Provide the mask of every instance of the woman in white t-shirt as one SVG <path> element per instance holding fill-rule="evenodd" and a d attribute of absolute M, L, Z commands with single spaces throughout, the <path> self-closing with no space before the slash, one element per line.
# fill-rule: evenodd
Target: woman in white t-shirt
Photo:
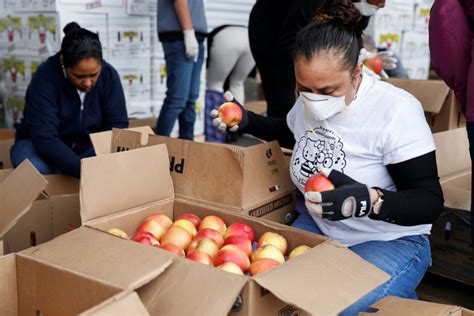
<path fill-rule="evenodd" d="M 439 216 L 443 205 L 443 198 L 437 172 L 434 141 L 418 100 L 406 92 L 363 72 L 358 57 L 362 45 L 361 30 L 358 24 L 361 15 L 350 2 L 342 1 L 338 5 L 321 11 L 315 19 L 297 35 L 294 56 L 298 98 L 285 120 L 260 116 L 243 109 L 243 118 L 238 130 L 266 140 L 278 140 L 283 147 L 293 148 L 290 170 L 291 177 L 301 194 L 297 206 L 299 215 L 293 226 L 337 239 L 359 255 L 391 275 L 391 279 L 348 308 L 343 314 L 356 314 L 385 296 L 392 295 L 416 299 L 415 290 L 432 261 L 428 238 L 432 222 Z M 336 186 L 334 190 L 321 193 L 309 192 L 302 197 L 306 181 L 313 173 L 324 172 Z M 214 124 L 222 131 L 226 126 L 216 117 Z"/>

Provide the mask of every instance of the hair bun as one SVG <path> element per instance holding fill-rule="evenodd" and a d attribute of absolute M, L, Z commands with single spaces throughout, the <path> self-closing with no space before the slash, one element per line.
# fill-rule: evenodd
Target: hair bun
<path fill-rule="evenodd" d="M 323 7 L 313 19 L 318 21 L 325 20 L 331 20 L 341 25 L 350 31 L 360 36 L 365 28 L 367 23 L 362 23 L 362 16 L 357 8 L 353 5 L 351 1 L 341 1 L 336 1 L 333 3 Z"/>
<path fill-rule="evenodd" d="M 63 31 L 66 36 L 74 32 L 80 31 L 82 29 L 80 25 L 78 23 L 74 22 L 69 22 L 63 29 Z"/>

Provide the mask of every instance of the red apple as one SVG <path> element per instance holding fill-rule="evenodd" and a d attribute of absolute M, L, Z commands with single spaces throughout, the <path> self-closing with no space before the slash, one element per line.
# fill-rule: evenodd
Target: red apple
<path fill-rule="evenodd" d="M 226 245 L 220 249 L 214 258 L 214 266 L 219 266 L 226 262 L 232 262 L 236 264 L 240 267 L 243 272 L 245 272 L 249 269 L 250 265 L 250 261 L 248 257 L 238 246 L 234 245 Z"/>
<path fill-rule="evenodd" d="M 193 236 L 196 235 L 197 231 L 196 228 L 192 222 L 186 219 L 179 219 L 173 223 L 173 226 L 178 226 L 184 229 Z"/>
<path fill-rule="evenodd" d="M 373 57 L 375 58 L 370 58 L 363 61 L 364 65 L 366 66 L 378 75 L 382 72 L 383 68 L 383 59 L 379 57 Z"/>
<path fill-rule="evenodd" d="M 191 241 L 191 235 L 184 229 L 178 226 L 171 226 L 163 235 L 160 240 L 161 244 L 173 244 L 185 250 Z"/>
<path fill-rule="evenodd" d="M 160 244 L 158 240 L 151 234 L 147 232 L 138 232 L 130 239 L 136 242 L 148 245 L 156 246 L 160 246 Z"/>
<path fill-rule="evenodd" d="M 236 235 L 241 235 L 245 237 L 250 240 L 252 244 L 254 240 L 254 232 L 252 228 L 248 225 L 243 223 L 237 222 L 232 224 L 227 228 L 225 235 L 225 238 L 228 238 L 229 236 Z"/>
<path fill-rule="evenodd" d="M 184 219 L 188 220 L 193 223 L 196 228 L 198 228 L 199 224 L 200 224 L 201 220 L 197 215 L 190 213 L 185 213 L 176 218 L 175 221 L 182 219 Z"/>
<path fill-rule="evenodd" d="M 311 191 L 316 192 L 322 192 L 332 190 L 336 187 L 334 185 L 324 174 L 320 173 L 317 173 L 312 176 L 308 179 L 307 179 L 304 190 L 307 192 Z"/>
<path fill-rule="evenodd" d="M 178 255 L 179 256 L 184 257 L 185 255 L 185 253 L 183 249 L 173 244 L 163 244 L 165 245 L 160 245 L 159 248 L 172 252 Z"/>
<path fill-rule="evenodd" d="M 155 213 L 155 214 L 148 216 L 145 221 L 148 220 L 154 220 L 158 222 L 165 230 L 169 228 L 172 224 L 172 222 L 170 218 L 160 213 Z"/>
<path fill-rule="evenodd" d="M 277 261 L 273 259 L 267 258 L 262 258 L 252 262 L 252 263 L 249 270 L 250 270 L 250 275 L 253 276 L 258 275 L 256 274 L 262 273 L 271 269 L 281 264 Z"/>
<path fill-rule="evenodd" d="M 294 258 L 310 250 L 312 248 L 306 245 L 301 245 L 293 249 L 290 253 L 288 258 L 289 260 Z"/>
<path fill-rule="evenodd" d="M 209 238 L 201 237 L 202 238 L 195 239 L 190 243 L 187 249 L 188 254 L 196 250 L 206 253 L 212 258 L 216 255 L 219 249 L 219 248 L 215 242 Z"/>
<path fill-rule="evenodd" d="M 152 220 L 147 220 L 144 222 L 137 228 L 136 233 L 143 232 L 147 232 L 151 234 L 157 239 L 159 240 L 161 237 L 165 232 L 165 230 L 162 225 L 160 225 L 158 221 Z"/>
<path fill-rule="evenodd" d="M 288 245 L 286 239 L 281 235 L 277 233 L 271 232 L 267 232 L 262 235 L 258 241 L 257 248 L 260 248 L 265 246 L 266 245 L 273 245 L 280 250 L 283 255 L 285 255 L 287 250 Z"/>
<path fill-rule="evenodd" d="M 224 242 L 224 245 L 227 245 L 232 244 L 237 246 L 248 256 L 250 256 L 252 251 L 252 244 L 249 239 L 243 236 L 239 235 L 234 235 L 227 237 Z"/>
<path fill-rule="evenodd" d="M 212 260 L 210 256 L 206 253 L 202 252 L 198 250 L 195 250 L 187 255 L 186 258 L 198 262 L 208 265 L 212 265 Z"/>
<path fill-rule="evenodd" d="M 232 262 L 226 262 L 216 267 L 218 268 L 225 271 L 241 275 L 245 275 L 244 274 L 240 268 L 239 266 Z"/>
<path fill-rule="evenodd" d="M 229 127 L 232 127 L 239 124 L 242 120 L 242 110 L 239 105 L 238 105 L 233 102 L 226 102 L 219 106 L 218 110 L 220 119 Z"/>
<path fill-rule="evenodd" d="M 210 228 L 216 230 L 222 234 L 223 235 L 225 234 L 226 228 L 227 228 L 225 223 L 222 218 L 213 215 L 209 215 L 204 218 L 201 222 L 199 226 L 199 230 L 205 229 L 206 228 Z"/>
<path fill-rule="evenodd" d="M 285 259 L 283 255 L 278 248 L 272 245 L 267 245 L 262 248 L 257 248 L 252 254 L 251 258 L 252 262 L 256 261 L 263 258 L 267 258 L 275 260 L 280 263 L 284 263 Z"/>
<path fill-rule="evenodd" d="M 203 238 L 208 238 L 212 240 L 216 243 L 219 248 L 223 246 L 224 242 L 224 239 L 221 233 L 213 229 L 209 228 L 205 228 L 203 229 L 198 231 L 194 238 L 194 239 Z"/>
<path fill-rule="evenodd" d="M 123 230 L 116 228 L 111 228 L 107 230 L 108 233 L 124 239 L 128 239 L 128 234 L 123 231 Z"/>

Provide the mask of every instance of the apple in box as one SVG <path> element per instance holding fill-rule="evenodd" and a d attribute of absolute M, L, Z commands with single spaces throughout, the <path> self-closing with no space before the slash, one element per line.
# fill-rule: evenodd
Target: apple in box
<path fill-rule="evenodd" d="M 192 238 L 188 231 L 187 231 L 181 227 L 177 226 L 171 226 L 163 235 L 160 240 L 161 244 L 173 244 L 181 248 L 182 249 L 186 249 L 189 244 L 190 243 Z"/>
<path fill-rule="evenodd" d="M 196 228 L 196 229 L 198 228 L 201 221 L 201 220 L 197 215 L 189 213 L 185 213 L 175 219 L 175 221 L 177 221 L 181 219 L 185 219 L 191 222 Z"/>
<path fill-rule="evenodd" d="M 187 253 L 190 253 L 196 250 L 206 253 L 212 258 L 216 255 L 219 249 L 219 248 L 215 242 L 209 238 L 201 237 L 202 238 L 195 239 L 190 243 L 187 249 Z"/>
<path fill-rule="evenodd" d="M 243 236 L 239 235 L 232 235 L 228 237 L 224 240 L 224 245 L 228 245 L 232 244 L 237 246 L 248 256 L 250 256 L 252 251 L 252 244 L 249 239 Z"/>
<path fill-rule="evenodd" d="M 280 263 L 284 263 L 285 259 L 283 255 L 278 248 L 273 245 L 269 244 L 261 248 L 257 248 L 252 254 L 251 258 L 253 263 L 254 262 L 263 258 L 267 258 L 275 260 Z"/>
<path fill-rule="evenodd" d="M 163 244 L 165 245 L 160 245 L 159 248 L 164 249 L 164 250 L 172 252 L 178 255 L 178 256 L 185 257 L 185 253 L 183 249 L 173 244 Z"/>
<path fill-rule="evenodd" d="M 219 266 L 226 262 L 232 262 L 239 266 L 242 271 L 245 272 L 249 269 L 250 265 L 250 261 L 248 256 L 236 245 L 225 245 L 219 250 L 214 259 L 214 266 Z"/>
<path fill-rule="evenodd" d="M 311 176 L 311 177 L 307 179 L 304 190 L 306 192 L 322 192 L 331 190 L 336 189 L 334 185 L 325 175 L 321 173 L 318 173 Z"/>
<path fill-rule="evenodd" d="M 107 230 L 108 233 L 124 239 L 128 239 L 128 234 L 126 233 L 122 230 L 118 228 L 111 228 Z"/>
<path fill-rule="evenodd" d="M 225 271 L 232 273 L 238 274 L 240 275 L 244 275 L 244 274 L 238 265 L 232 262 L 226 262 L 216 267 L 218 268 Z"/>
<path fill-rule="evenodd" d="M 156 221 L 152 219 L 149 220 L 147 220 L 140 225 L 137 229 L 135 234 L 142 232 L 147 232 L 154 236 L 158 241 L 165 232 L 165 228 Z"/>
<path fill-rule="evenodd" d="M 239 124 L 242 120 L 242 114 L 243 116 L 242 110 L 239 105 L 233 102 L 226 102 L 219 106 L 218 111 L 219 109 L 219 116 L 223 123 L 225 123 L 229 128 Z"/>
<path fill-rule="evenodd" d="M 179 219 L 173 223 L 173 226 L 178 226 L 184 229 L 193 236 L 195 236 L 197 232 L 196 228 L 192 222 L 186 219 Z"/>
<path fill-rule="evenodd" d="M 158 247 L 160 244 L 158 240 L 151 234 L 147 232 L 138 232 L 130 239 L 136 242 L 144 244 Z"/>
<path fill-rule="evenodd" d="M 271 269 L 272 269 L 280 264 L 279 262 L 273 259 L 267 258 L 262 258 L 252 262 L 252 263 L 249 270 L 251 276 L 254 276 L 260 273 L 262 273 Z"/>
<path fill-rule="evenodd" d="M 212 260 L 210 256 L 206 253 L 198 250 L 194 250 L 186 256 L 186 258 L 194 261 L 208 265 L 212 265 Z"/>
<path fill-rule="evenodd" d="M 216 230 L 222 234 L 223 235 L 225 234 L 227 227 L 225 223 L 222 218 L 213 215 L 209 215 L 204 218 L 201 222 L 199 226 L 199 230 L 205 229 L 206 228 L 210 228 Z"/>
<path fill-rule="evenodd" d="M 195 236 L 194 235 L 194 239 L 204 238 L 208 238 L 212 240 L 217 244 L 218 248 L 222 247 L 224 243 L 224 239 L 221 233 L 214 229 L 209 228 L 206 228 L 199 230 Z"/>
<path fill-rule="evenodd" d="M 225 233 L 225 238 L 228 238 L 229 236 L 236 235 L 240 235 L 245 237 L 250 240 L 252 244 L 254 240 L 254 232 L 252 228 L 248 225 L 243 223 L 237 222 L 232 224 L 227 228 L 227 229 Z"/>
<path fill-rule="evenodd" d="M 287 240 L 281 235 L 277 233 L 271 232 L 265 232 L 259 239 L 258 241 L 257 248 L 259 248 L 263 247 L 267 245 L 272 245 L 276 247 L 283 255 L 285 255 L 288 247 Z"/>
<path fill-rule="evenodd" d="M 310 250 L 312 248 L 306 245 L 300 245 L 292 250 L 289 255 L 288 258 L 290 260 Z"/>
<path fill-rule="evenodd" d="M 149 216 L 144 220 L 146 221 L 150 220 L 154 220 L 160 224 L 165 230 L 169 228 L 172 224 L 172 222 L 170 218 L 160 213 L 156 213 L 154 214 Z"/>

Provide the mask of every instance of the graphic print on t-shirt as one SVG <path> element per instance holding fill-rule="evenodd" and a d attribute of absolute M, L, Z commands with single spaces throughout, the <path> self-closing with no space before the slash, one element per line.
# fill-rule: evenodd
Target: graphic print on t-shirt
<path fill-rule="evenodd" d="M 306 131 L 304 136 L 298 141 L 298 145 L 292 157 L 292 173 L 296 180 L 303 185 L 305 184 L 308 177 L 317 172 L 321 172 L 323 168 L 335 169 L 342 172 L 346 164 L 346 155 L 343 149 L 343 144 L 340 138 L 332 131 L 326 128 L 318 127 L 311 131 Z"/>

